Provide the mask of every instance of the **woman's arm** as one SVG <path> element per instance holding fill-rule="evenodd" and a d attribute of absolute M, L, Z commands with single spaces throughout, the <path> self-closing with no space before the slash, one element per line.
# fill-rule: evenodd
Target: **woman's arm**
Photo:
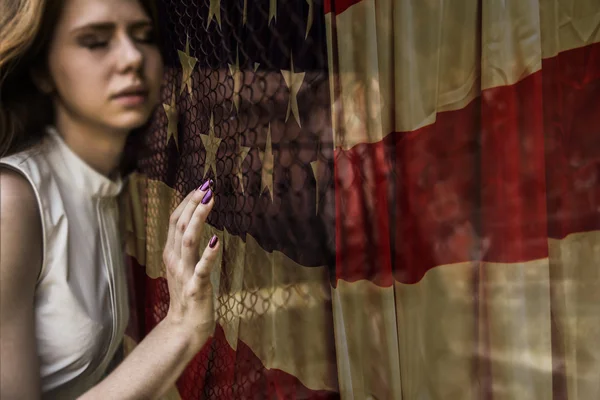
<path fill-rule="evenodd" d="M 193 337 L 186 329 L 170 321 L 167 317 L 157 325 L 135 348 L 113 372 L 97 385 L 80 397 L 81 400 L 96 399 L 156 399 L 163 395 L 175 382 L 183 371 L 185 367 L 197 353 L 208 338 Z"/>
<path fill-rule="evenodd" d="M 40 379 L 35 334 L 34 294 L 37 277 L 41 269 L 42 255 L 42 237 L 41 222 L 35 195 L 26 178 L 14 171 L 0 168 L 0 386 L 0 399 L 35 399 L 40 397 Z"/>
<path fill-rule="evenodd" d="M 81 399 L 104 399 L 108 398 L 131 399 L 155 399 L 165 393 L 167 389 L 173 385 L 186 366 L 207 340 L 214 330 L 213 290 L 210 281 L 210 273 L 218 252 L 218 244 L 215 236 L 204 250 L 202 258 L 199 257 L 199 238 L 207 217 L 214 203 L 208 182 L 202 188 L 190 193 L 171 215 L 168 236 L 163 256 L 169 285 L 170 305 L 167 317 L 161 322 L 107 378 L 84 395 Z"/>
<path fill-rule="evenodd" d="M 202 190 L 196 190 L 188 195 L 171 216 L 168 236 L 163 258 L 165 263 L 170 296 L 170 305 L 167 317 L 157 325 L 107 378 L 82 396 L 81 400 L 96 399 L 156 399 L 166 392 L 176 381 L 186 366 L 206 342 L 214 330 L 213 290 L 210 281 L 210 273 L 218 252 L 219 247 L 215 237 L 205 249 L 201 260 L 199 257 L 199 238 L 204 224 L 214 202 L 211 192 L 205 184 Z"/>
<path fill-rule="evenodd" d="M 130 355 L 104 380 L 83 395 L 81 399 L 157 399 L 173 385 L 186 366 L 214 331 L 213 291 L 210 282 L 210 273 L 220 245 L 213 239 L 199 260 L 199 237 L 207 216 L 213 205 L 212 199 L 205 204 L 201 203 L 207 192 L 198 190 L 190 194 L 173 213 L 164 254 L 171 301 L 168 316 L 143 339 Z M 16 172 L 0 169 L 0 365 L 0 398 L 21 399 L 36 399 L 41 397 L 38 354 L 35 338 L 34 297 L 36 280 L 41 267 L 42 253 L 41 223 L 35 195 L 26 179 Z"/>

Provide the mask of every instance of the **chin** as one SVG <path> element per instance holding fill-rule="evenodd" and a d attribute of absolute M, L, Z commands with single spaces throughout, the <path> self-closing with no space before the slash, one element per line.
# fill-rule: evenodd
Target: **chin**
<path fill-rule="evenodd" d="M 151 119 L 152 113 L 150 112 L 130 112 L 113 121 L 110 125 L 119 130 L 128 131 L 139 128 L 143 126 Z"/>

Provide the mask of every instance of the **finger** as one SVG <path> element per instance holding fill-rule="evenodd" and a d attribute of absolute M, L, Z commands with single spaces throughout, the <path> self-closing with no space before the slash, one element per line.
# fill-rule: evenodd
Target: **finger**
<path fill-rule="evenodd" d="M 167 237 L 166 246 L 173 246 L 173 242 L 174 240 L 177 221 L 178 221 L 180 216 L 192 195 L 194 194 L 195 190 L 191 192 L 183 199 L 172 213 L 169 220 L 168 236 Z"/>
<path fill-rule="evenodd" d="M 211 180 L 209 180 L 194 192 L 185 206 L 176 224 L 173 246 L 173 250 L 178 259 L 181 255 L 182 238 L 187 229 L 190 220 L 197 206 L 208 197 L 208 201 L 212 196 L 212 191 L 209 187 Z"/>
<path fill-rule="evenodd" d="M 198 256 L 199 242 L 207 217 L 212 209 L 214 204 L 214 199 L 211 191 L 207 191 L 204 200 L 208 200 L 207 204 L 200 203 L 194 211 L 188 223 L 186 230 L 183 235 L 181 243 L 181 259 L 185 265 L 195 265 L 198 261 Z"/>
<path fill-rule="evenodd" d="M 210 285 L 210 275 L 214 267 L 215 261 L 217 258 L 218 252 L 220 245 L 218 237 L 215 235 L 210 239 L 209 243 L 205 249 L 200 260 L 196 265 L 193 276 L 195 282 L 200 289 L 209 285 Z"/>

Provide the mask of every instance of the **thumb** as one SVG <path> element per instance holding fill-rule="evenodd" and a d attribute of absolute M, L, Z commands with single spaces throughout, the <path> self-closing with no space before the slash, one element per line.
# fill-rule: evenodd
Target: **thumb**
<path fill-rule="evenodd" d="M 207 246 L 204 251 L 200 261 L 196 264 L 194 272 L 194 279 L 196 279 L 200 287 L 205 286 L 210 284 L 210 275 L 214 267 L 215 262 L 217 258 L 218 252 L 220 245 L 217 235 L 214 235 L 210 240 Z"/>

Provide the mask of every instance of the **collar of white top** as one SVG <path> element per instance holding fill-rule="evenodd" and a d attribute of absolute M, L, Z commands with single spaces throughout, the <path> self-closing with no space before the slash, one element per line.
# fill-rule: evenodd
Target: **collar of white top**
<path fill-rule="evenodd" d="M 54 168 L 59 168 L 59 173 L 64 176 L 69 181 L 93 197 L 114 197 L 119 194 L 123 186 L 123 182 L 119 174 L 114 181 L 95 170 L 83 160 L 67 145 L 62 137 L 54 127 L 48 126 L 46 129 L 54 145 L 50 153 Z"/>

